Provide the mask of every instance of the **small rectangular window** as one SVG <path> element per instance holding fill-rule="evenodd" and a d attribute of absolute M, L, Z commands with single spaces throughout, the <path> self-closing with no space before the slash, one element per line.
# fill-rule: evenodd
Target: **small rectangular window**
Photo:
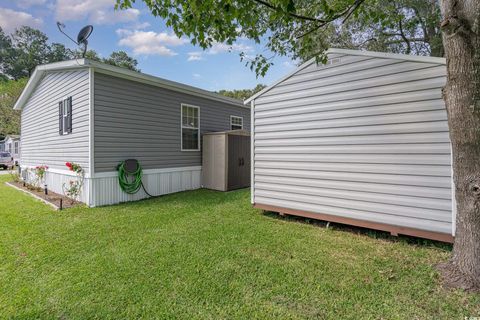
<path fill-rule="evenodd" d="M 68 105 L 66 101 L 64 101 L 63 106 L 63 113 L 62 111 L 63 116 L 62 120 L 63 134 L 68 134 L 68 129 L 67 131 L 68 125 Z"/>
<path fill-rule="evenodd" d="M 61 135 L 65 135 L 71 133 L 72 133 L 72 97 L 69 97 L 59 102 L 59 134 Z"/>
<path fill-rule="evenodd" d="M 200 107 L 185 104 L 181 104 L 181 151 L 200 151 Z"/>
<path fill-rule="evenodd" d="M 232 130 L 242 130 L 243 128 L 243 117 L 234 116 L 230 116 L 231 131 Z"/>
<path fill-rule="evenodd" d="M 14 143 L 14 153 L 17 154 L 19 153 L 19 143 L 18 141 Z"/>

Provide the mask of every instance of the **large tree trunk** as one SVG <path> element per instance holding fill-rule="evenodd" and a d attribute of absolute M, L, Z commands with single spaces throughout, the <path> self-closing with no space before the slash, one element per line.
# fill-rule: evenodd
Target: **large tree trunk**
<path fill-rule="evenodd" d="M 442 0 L 441 6 L 443 19 L 442 25 L 443 41 L 447 62 L 447 83 L 444 89 L 444 97 L 447 109 L 453 156 L 453 171 L 455 187 L 455 196 L 457 204 L 456 231 L 451 261 L 442 269 L 446 274 L 445 280 L 452 285 L 469 289 L 480 289 L 480 38 L 479 34 L 480 26 L 480 0 Z"/>

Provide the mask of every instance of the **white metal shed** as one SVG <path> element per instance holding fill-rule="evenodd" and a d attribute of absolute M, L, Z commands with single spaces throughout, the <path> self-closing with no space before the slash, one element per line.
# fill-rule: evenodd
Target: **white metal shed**
<path fill-rule="evenodd" d="M 327 51 L 329 63 L 317 65 L 314 59 L 302 65 L 290 74 L 245 101 L 252 106 L 252 193 L 251 200 L 255 207 L 278 212 L 388 231 L 394 234 L 404 234 L 451 242 L 454 234 L 455 209 L 452 184 L 451 152 L 446 111 L 441 92 L 446 80 L 445 59 L 440 58 L 338 49 L 331 49 Z"/>

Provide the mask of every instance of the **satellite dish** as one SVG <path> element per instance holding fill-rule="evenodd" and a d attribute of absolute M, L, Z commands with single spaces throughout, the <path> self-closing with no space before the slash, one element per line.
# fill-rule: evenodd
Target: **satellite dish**
<path fill-rule="evenodd" d="M 78 44 L 87 43 L 88 43 L 87 40 L 88 38 L 91 34 L 93 30 L 93 26 L 91 25 L 87 25 L 81 29 L 77 37 L 77 40 Z"/>
<path fill-rule="evenodd" d="M 84 59 L 87 49 L 88 42 L 87 40 L 88 38 L 91 34 L 93 30 L 93 26 L 92 25 L 88 25 L 82 28 L 78 34 L 77 38 L 77 42 L 62 30 L 66 28 L 66 27 L 63 23 L 59 22 L 56 22 L 57 26 L 60 32 L 64 34 L 66 36 L 73 42 L 78 45 L 83 45 L 83 49 L 82 56 Z"/>

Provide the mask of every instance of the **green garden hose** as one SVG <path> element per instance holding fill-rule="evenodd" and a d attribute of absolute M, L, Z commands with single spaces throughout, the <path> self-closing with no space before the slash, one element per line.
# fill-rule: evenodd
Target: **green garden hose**
<path fill-rule="evenodd" d="M 134 194 L 138 192 L 141 186 L 145 192 L 148 196 L 153 197 L 146 190 L 143 184 L 142 179 L 143 174 L 142 169 L 140 165 L 136 160 L 129 159 L 128 161 L 136 161 L 136 168 L 133 172 L 126 169 L 126 162 L 127 161 L 123 161 L 117 166 L 118 174 L 119 184 L 122 190 L 128 194 Z"/>

